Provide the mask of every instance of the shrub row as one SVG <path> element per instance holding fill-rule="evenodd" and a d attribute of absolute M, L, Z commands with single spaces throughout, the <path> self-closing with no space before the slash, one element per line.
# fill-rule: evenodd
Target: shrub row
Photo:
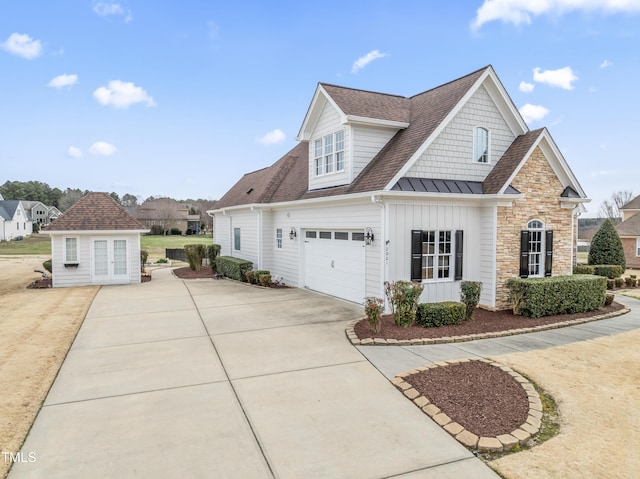
<path fill-rule="evenodd" d="M 463 302 L 458 302 L 448 301 L 450 302 L 428 303 L 422 303 L 418 305 L 416 316 L 416 323 L 424 327 L 435 327 L 460 324 L 465 319 L 466 311 L 466 306 Z"/>
<path fill-rule="evenodd" d="M 605 277 L 589 275 L 573 275 L 552 277 L 523 279 L 519 278 L 509 279 L 506 284 L 510 292 L 510 299 L 514 314 L 536 318 L 544 316 L 591 311 L 598 309 L 604 305 L 606 292 L 607 281 Z"/>
<path fill-rule="evenodd" d="M 227 256 L 216 256 L 215 263 L 216 271 L 221 274 L 232 279 L 245 282 L 247 281 L 246 272 L 252 269 L 253 263 L 250 261 L 238 258 Z"/>
<path fill-rule="evenodd" d="M 624 273 L 624 269 L 619 265 L 614 264 L 612 265 L 578 265 L 574 267 L 573 272 L 575 274 L 589 274 L 601 276 L 611 279 L 619 278 Z"/>

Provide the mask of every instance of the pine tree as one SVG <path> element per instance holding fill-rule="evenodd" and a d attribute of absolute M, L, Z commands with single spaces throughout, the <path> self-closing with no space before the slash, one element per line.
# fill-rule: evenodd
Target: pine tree
<path fill-rule="evenodd" d="M 626 269 L 626 261 L 624 251 L 621 240 L 613 223 L 610 219 L 607 219 L 593 237 L 591 243 L 588 259 L 588 265 L 619 265 Z"/>

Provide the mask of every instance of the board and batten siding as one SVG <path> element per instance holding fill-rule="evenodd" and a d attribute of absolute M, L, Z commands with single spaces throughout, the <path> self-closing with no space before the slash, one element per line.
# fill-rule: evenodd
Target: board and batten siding
<path fill-rule="evenodd" d="M 340 114 L 329 102 L 326 102 L 311 135 L 309 143 L 309 190 L 348 184 L 351 176 L 350 172 L 351 164 L 350 160 L 351 129 L 341 123 Z M 344 129 L 344 145 L 345 167 L 343 171 L 315 176 L 315 164 L 314 160 L 315 152 L 315 140 L 321 139 L 325 136 L 334 133 L 340 129 Z"/>
<path fill-rule="evenodd" d="M 431 144 L 405 176 L 435 179 L 446 179 L 472 181 L 483 181 L 488 174 L 512 143 L 516 137 L 509 127 L 484 86 L 481 86 Z M 478 163 L 473 161 L 473 133 L 474 127 L 482 127 L 489 130 L 489 136 L 490 146 L 489 150 L 490 158 L 488 163 Z"/>
<path fill-rule="evenodd" d="M 462 230 L 464 241 L 463 264 L 463 280 L 483 281 L 483 299 L 489 299 L 486 292 L 494 288 L 489 279 L 488 264 L 480 260 L 483 252 L 481 214 L 483 208 L 472 205 L 438 202 L 393 201 L 388 203 L 389 214 L 388 237 L 391 256 L 388 273 L 390 281 L 411 280 L 411 230 Z M 419 302 L 460 301 L 460 281 L 449 280 L 423 281 L 424 289 Z"/>
<path fill-rule="evenodd" d="M 478 259 L 480 264 L 480 273 L 478 279 L 483 284 L 483 288 L 480 299 L 480 304 L 490 307 L 495 307 L 496 295 L 496 248 L 497 222 L 497 206 L 486 206 L 479 209 L 480 233 L 480 254 Z"/>

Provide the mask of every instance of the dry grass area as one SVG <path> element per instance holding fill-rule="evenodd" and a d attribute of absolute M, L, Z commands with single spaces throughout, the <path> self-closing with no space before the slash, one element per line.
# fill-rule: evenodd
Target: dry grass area
<path fill-rule="evenodd" d="M 41 276 L 33 269 L 42 269 L 42 264 L 49 256 L 30 255 L 26 256 L 0 256 L 0 355 L 0 446 L 0 451 L 15 452 L 19 451 L 78 330 L 99 287 L 48 289 L 42 290 L 26 289 L 27 285 Z M 5 477 L 10 465 L 0 458 L 0 477 Z"/>
<path fill-rule="evenodd" d="M 494 359 L 527 375 L 550 393 L 557 401 L 562 423 L 560 434 L 539 446 L 526 451 L 506 456 L 490 464 L 507 478 L 545 478 L 637 478 L 640 470 L 640 369 L 640 329 L 630 332 L 543 350 L 500 356 Z"/>

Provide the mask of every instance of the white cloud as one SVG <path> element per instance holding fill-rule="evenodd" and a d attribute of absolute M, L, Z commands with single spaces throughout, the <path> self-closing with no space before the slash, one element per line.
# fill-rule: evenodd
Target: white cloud
<path fill-rule="evenodd" d="M 78 158 L 82 157 L 82 152 L 79 148 L 72 146 L 70 146 L 67 153 L 68 153 L 68 155 L 74 158 Z"/>
<path fill-rule="evenodd" d="M 94 2 L 93 10 L 97 15 L 102 16 L 121 15 L 125 16 L 124 20 L 126 23 L 130 22 L 133 18 L 131 10 L 125 10 L 121 5 L 117 3 L 101 2 Z"/>
<path fill-rule="evenodd" d="M 555 70 L 546 70 L 542 71 L 539 67 L 533 68 L 533 78 L 536 82 L 548 84 L 549 86 L 562 88 L 568 90 L 574 89 L 573 82 L 578 80 L 578 78 L 574 73 L 569 66 Z"/>
<path fill-rule="evenodd" d="M 5 43 L 0 44 L 0 48 L 14 55 L 20 56 L 26 59 L 32 59 L 36 58 L 42 54 L 42 46 L 40 41 L 32 39 L 29 35 L 25 34 L 12 33 Z"/>
<path fill-rule="evenodd" d="M 534 90 L 535 86 L 534 84 L 523 81 L 521 81 L 519 85 L 519 90 L 523 92 L 530 92 Z"/>
<path fill-rule="evenodd" d="M 600 171 L 595 171 L 590 174 L 593 177 L 605 176 L 609 176 L 614 175 L 618 173 L 616 170 L 598 170 Z"/>
<path fill-rule="evenodd" d="M 356 73 L 367 65 L 371 62 L 377 59 L 386 57 L 387 55 L 386 53 L 382 53 L 378 50 L 372 50 L 365 55 L 357 59 L 353 64 L 351 71 L 351 73 Z"/>
<path fill-rule="evenodd" d="M 525 122 L 529 123 L 541 120 L 549 113 L 548 109 L 540 105 L 524 104 L 519 110 Z"/>
<path fill-rule="evenodd" d="M 53 78 L 47 86 L 55 88 L 60 89 L 64 87 L 70 87 L 78 83 L 78 76 L 74 74 L 71 75 L 63 74 Z"/>
<path fill-rule="evenodd" d="M 640 13 L 640 1 L 636 0 L 485 0 L 476 13 L 476 16 L 471 25 L 472 30 L 477 30 L 486 23 L 497 20 L 517 26 L 523 24 L 530 24 L 533 16 L 550 15 L 559 16 L 573 11 L 600 12 L 607 14 L 622 13 Z"/>
<path fill-rule="evenodd" d="M 257 142 L 267 146 L 283 142 L 286 138 L 285 134 L 282 130 L 278 129 L 271 130 L 261 137 L 256 139 Z"/>
<path fill-rule="evenodd" d="M 99 141 L 92 144 L 89 150 L 93 155 L 110 156 L 117 152 L 117 148 L 113 145 L 106 142 Z"/>
<path fill-rule="evenodd" d="M 143 88 L 135 86 L 132 82 L 123 82 L 119 80 L 113 80 L 108 83 L 107 87 L 100 87 L 94 91 L 93 96 L 99 103 L 106 106 L 109 105 L 118 108 L 127 108 L 131 105 L 137 103 L 145 103 L 147 107 L 152 107 L 156 105 L 153 99 Z"/>
<path fill-rule="evenodd" d="M 613 64 L 612 62 L 606 59 L 598 66 L 602 69 L 612 66 Z"/>

